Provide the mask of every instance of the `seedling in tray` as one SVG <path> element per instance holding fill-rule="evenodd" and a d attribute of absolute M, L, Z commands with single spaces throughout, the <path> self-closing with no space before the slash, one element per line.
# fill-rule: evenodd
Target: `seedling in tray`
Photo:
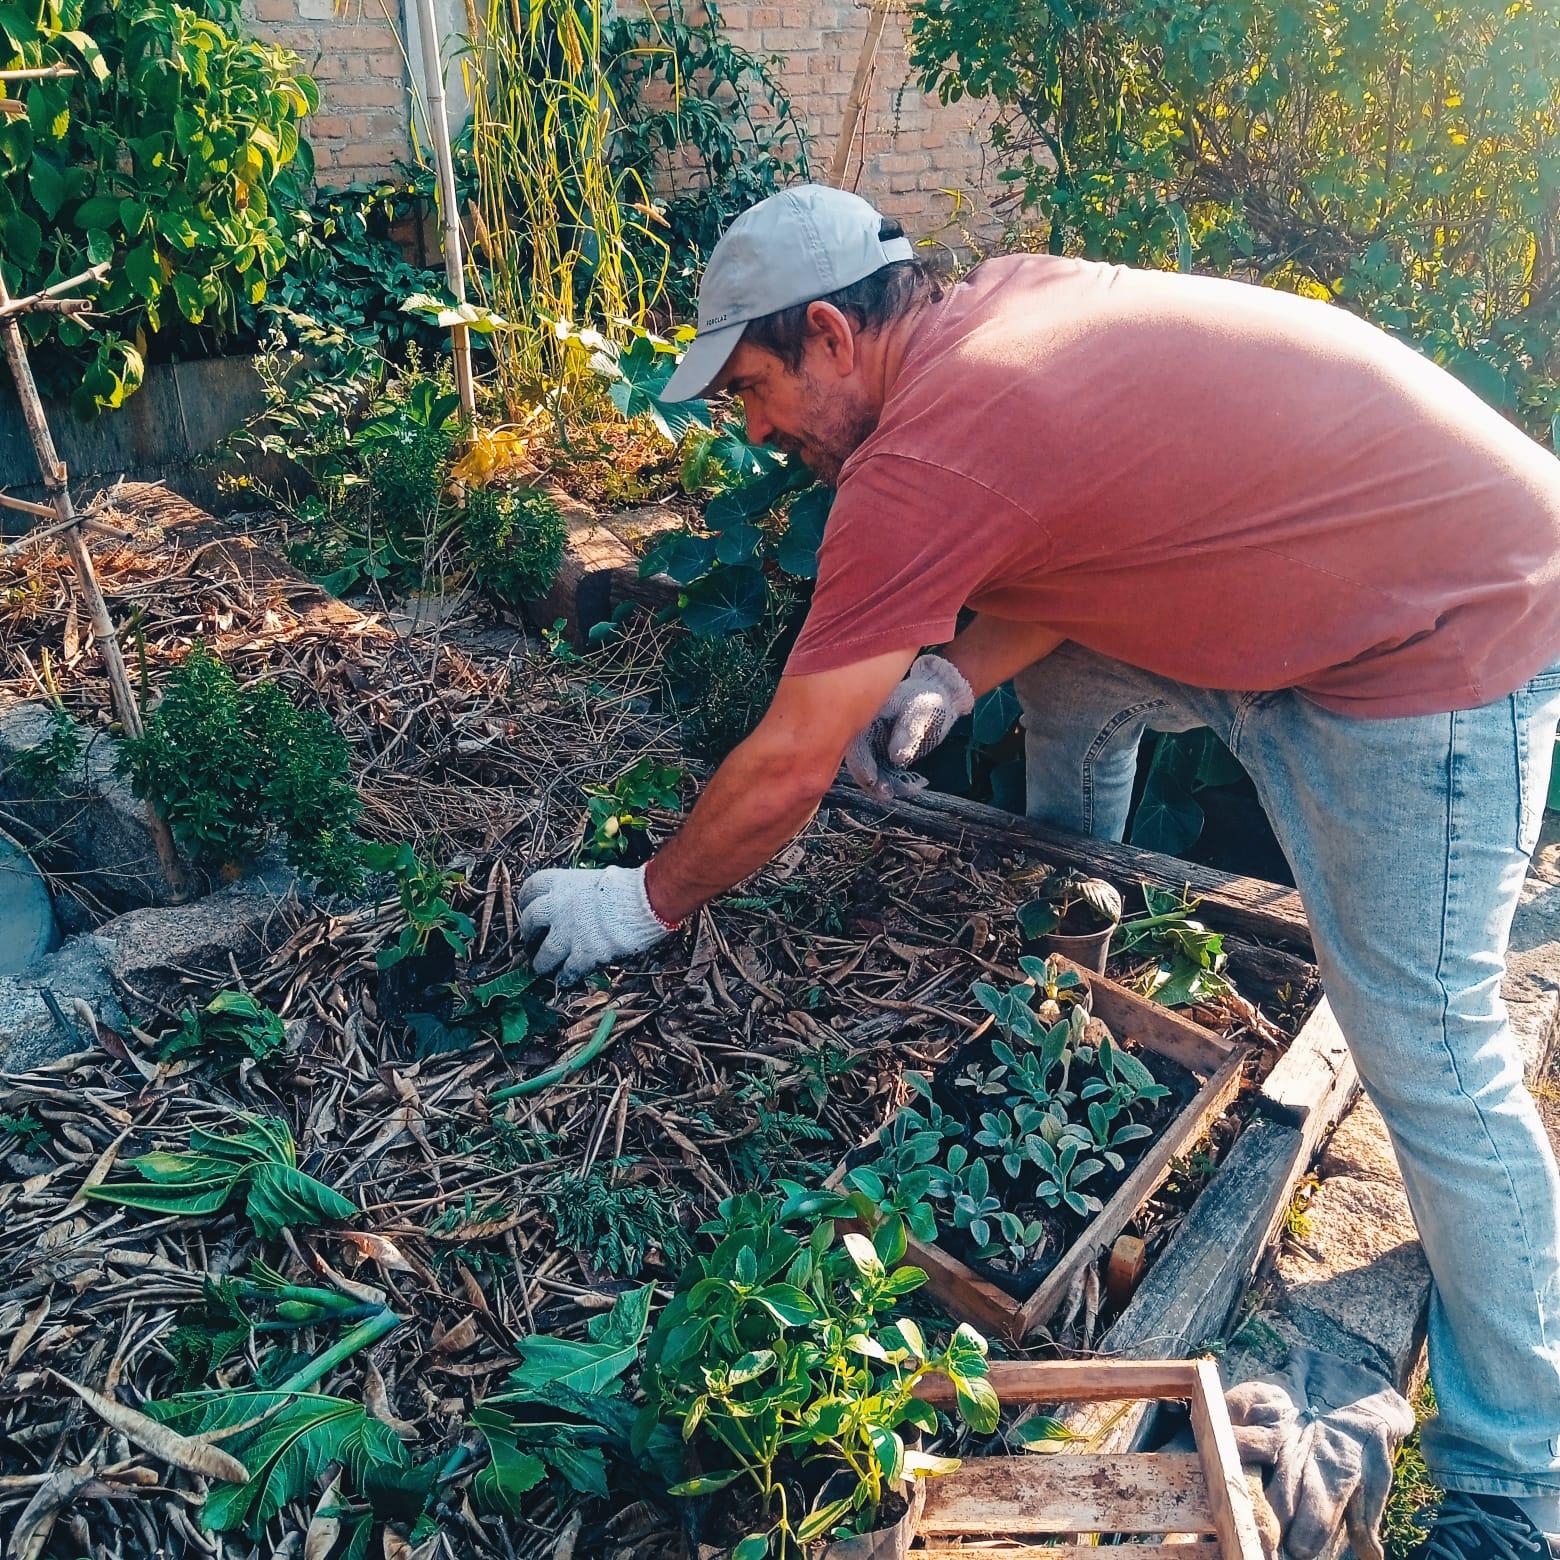
<path fill-rule="evenodd" d="M 851 1155 L 834 1183 L 867 1225 L 900 1222 L 919 1245 L 912 1254 L 931 1273 L 933 1293 L 955 1313 L 1021 1338 L 1055 1309 L 1064 1285 L 1125 1227 L 1183 1149 L 1235 1092 L 1240 1056 L 1207 1032 L 1060 958 L 1019 960 L 1024 980 L 1005 988 L 977 982 L 972 993 L 992 1017 L 929 1078 L 909 1076 L 916 1095 L 878 1135 Z"/>

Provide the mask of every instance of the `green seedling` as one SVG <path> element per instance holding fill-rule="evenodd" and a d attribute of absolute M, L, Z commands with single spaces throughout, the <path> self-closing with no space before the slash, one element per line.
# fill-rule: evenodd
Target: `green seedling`
<path fill-rule="evenodd" d="M 124 1167 L 139 1178 L 90 1187 L 86 1195 L 98 1200 L 166 1215 L 200 1216 L 213 1214 L 241 1198 L 245 1214 L 260 1237 L 276 1237 L 285 1229 L 307 1228 L 355 1215 L 359 1209 L 337 1191 L 299 1170 L 292 1132 L 285 1121 L 272 1117 L 241 1117 L 242 1129 L 229 1137 L 194 1129 L 186 1153 L 152 1152 L 128 1161 Z"/>
<path fill-rule="evenodd" d="M 465 880 L 462 872 L 444 869 L 421 857 L 410 843 L 403 842 L 397 845 L 368 844 L 362 854 L 368 870 L 389 875 L 396 885 L 397 899 L 407 921 L 396 943 L 377 952 L 375 965 L 383 971 L 406 959 L 425 956 L 434 937 L 441 938 L 459 960 L 466 958 L 477 929 L 470 917 L 452 907 L 448 898 Z"/>
<path fill-rule="evenodd" d="M 679 789 L 687 774 L 680 767 L 644 758 L 608 786 L 587 788 L 587 835 L 579 853 L 582 861 L 609 863 L 626 854 L 632 842 L 648 833 L 650 808 L 675 809 L 680 805 Z"/>
<path fill-rule="evenodd" d="M 220 1072 L 234 1069 L 247 1060 L 267 1061 L 285 1048 L 286 1038 L 281 1018 L 246 991 L 219 992 L 202 1010 L 186 1009 L 179 1028 L 164 1039 L 159 1048 L 160 1060 L 167 1062 L 190 1056 L 211 1061 Z"/>
<path fill-rule="evenodd" d="M 1091 1157 L 1079 1160 L 1083 1147 L 1076 1138 L 1064 1138 L 1055 1149 L 1042 1141 L 1036 1144 L 1036 1161 L 1041 1170 L 1042 1179 L 1036 1189 L 1036 1198 L 1048 1207 L 1065 1206 L 1081 1218 L 1099 1212 L 1103 1205 L 1099 1198 L 1077 1189 L 1104 1168 L 1103 1160 Z"/>

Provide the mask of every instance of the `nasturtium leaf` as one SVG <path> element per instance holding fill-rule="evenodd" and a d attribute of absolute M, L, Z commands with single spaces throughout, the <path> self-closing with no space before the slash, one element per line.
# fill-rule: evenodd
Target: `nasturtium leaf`
<path fill-rule="evenodd" d="M 687 585 L 707 572 L 715 562 L 717 539 L 713 537 L 701 537 L 688 532 L 672 532 L 659 537 L 646 551 L 639 561 L 639 574 L 642 579 L 664 573 L 681 585 Z"/>
<path fill-rule="evenodd" d="M 1021 713 L 1016 694 L 1011 683 L 1003 683 L 977 699 L 972 716 L 972 733 L 975 741 L 983 746 L 992 746 L 1003 740 L 1015 726 Z"/>
<path fill-rule="evenodd" d="M 740 522 L 724 529 L 717 540 L 715 552 L 717 561 L 726 565 L 753 564 L 758 557 L 765 534 L 756 526 L 747 522 Z"/>
<path fill-rule="evenodd" d="M 738 521 L 753 521 L 768 513 L 783 496 L 812 484 L 813 476 L 800 462 L 791 461 L 786 464 L 774 466 L 752 480 L 717 495 L 706 508 L 706 522 L 714 529 L 722 529 Z"/>
<path fill-rule="evenodd" d="M 691 583 L 684 593 L 682 620 L 691 632 L 701 637 L 718 637 L 754 626 L 761 621 L 768 604 L 768 587 L 761 569 L 741 565 L 720 568 Z"/>

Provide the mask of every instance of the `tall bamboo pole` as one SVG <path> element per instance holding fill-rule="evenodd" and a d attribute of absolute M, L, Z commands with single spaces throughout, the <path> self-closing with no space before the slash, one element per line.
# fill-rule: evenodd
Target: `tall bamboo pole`
<path fill-rule="evenodd" d="M 415 0 L 426 81 L 428 126 L 436 163 L 447 284 L 457 304 L 466 303 L 462 234 L 445 97 L 445 80 L 433 0 Z M 458 322 L 450 328 L 456 383 L 463 412 L 469 424 L 475 420 L 475 398 L 468 325 Z"/>
<path fill-rule="evenodd" d="M 843 188 L 851 150 L 860 122 L 877 52 L 886 24 L 892 0 L 868 0 L 869 13 L 866 31 L 847 100 L 843 121 L 829 170 L 828 183 L 835 188 Z"/>
<path fill-rule="evenodd" d="M 92 623 L 92 636 L 108 676 L 113 706 L 124 731 L 130 738 L 142 735 L 144 727 L 129 675 L 70 493 L 66 466 L 59 458 L 31 369 L 18 320 L 22 310 L 12 299 L 0 275 L 0 335 L 49 501 Z M 167 824 L 148 806 L 154 842 L 166 880 L 176 899 L 184 895 L 185 878 Z"/>

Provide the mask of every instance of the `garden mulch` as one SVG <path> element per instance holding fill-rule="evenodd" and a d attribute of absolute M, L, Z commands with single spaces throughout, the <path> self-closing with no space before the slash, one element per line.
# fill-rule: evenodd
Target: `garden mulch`
<path fill-rule="evenodd" d="M 52 1522 L 75 1548 L 133 1556 L 272 1552 L 198 1529 L 203 1480 L 145 1455 L 61 1384 L 60 1376 L 130 1404 L 179 1390 L 168 1337 L 212 1275 L 245 1273 L 262 1254 L 289 1278 L 391 1306 L 400 1326 L 322 1384 L 396 1426 L 420 1461 L 479 1444 L 468 1415 L 518 1361 L 514 1340 L 537 1330 L 575 1334 L 632 1283 L 671 1278 L 664 1251 L 649 1248 L 640 1274 L 610 1274 L 558 1240 L 549 1207 L 651 1187 L 685 1236 L 724 1196 L 773 1176 L 817 1177 L 903 1103 L 902 1070 L 934 1068 L 984 1017 L 968 993 L 976 978 L 1018 979 L 1014 913 L 1034 864 L 830 808 L 765 870 L 648 959 L 556 996 L 557 1032 L 504 1049 L 494 1038 L 422 1057 L 374 961 L 403 924 L 394 900 L 344 907 L 289 900 L 267 954 L 246 967 L 183 971 L 190 1003 L 242 983 L 285 1019 L 287 1052 L 226 1077 L 156 1060 L 153 1040 L 184 1004 L 76 1055 L 0 1081 L 0 1112 L 40 1122 L 47 1135 L 0 1151 L 0 1531 L 27 1525 L 17 1554 L 39 1554 Z M 476 922 L 472 980 L 523 966 L 514 894 L 529 870 L 570 860 L 580 840 L 585 786 L 609 781 L 643 754 L 680 761 L 674 730 L 657 714 L 662 630 L 647 622 L 587 662 L 560 661 L 517 636 L 509 656 L 460 649 L 460 621 L 419 637 L 332 599 L 250 541 L 225 537 L 182 501 L 141 489 L 120 498 L 138 541 L 96 550 L 104 590 L 151 691 L 200 637 L 245 681 L 268 676 L 329 711 L 351 744 L 367 834 L 410 841 L 467 874 L 458 906 Z M 184 1145 L 192 1128 L 231 1126 L 235 1111 L 283 1116 L 292 1126 L 304 1168 L 359 1204 L 357 1218 L 262 1245 L 235 1216 L 168 1219 L 85 1200 L 82 1193 L 136 1153 Z M 36 698 L 47 682 L 80 720 L 100 724 L 108 700 L 60 555 L 46 550 L 0 566 L 0 697 Z M 522 1522 L 479 1517 L 461 1475 L 442 1489 L 440 1534 L 420 1552 L 467 1556 L 668 1555 L 673 1537 L 648 1509 L 564 1508 L 540 1494 Z M 498 1105 L 491 1096 L 579 1047 L 610 1005 L 618 1014 L 610 1046 L 589 1066 L 544 1092 Z M 1238 1129 L 1233 1117 L 1215 1131 L 1203 1166 L 1178 1178 L 1134 1227 L 1157 1249 Z M 1221 1004 L 1196 1015 L 1271 1060 L 1274 1023 L 1245 1004 Z M 311 1513 L 303 1501 L 272 1525 L 278 1553 L 297 1553 Z M 207 1384 L 247 1386 L 261 1362 L 246 1351 Z M 1076 1352 L 1080 1324 L 1064 1318 L 1045 1353 Z M 332 1340 L 305 1328 L 288 1346 L 307 1352 Z"/>

